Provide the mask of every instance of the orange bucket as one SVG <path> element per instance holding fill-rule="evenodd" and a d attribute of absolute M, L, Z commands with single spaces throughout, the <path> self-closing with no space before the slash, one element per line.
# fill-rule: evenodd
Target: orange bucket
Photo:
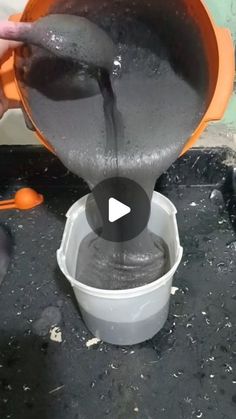
<path fill-rule="evenodd" d="M 188 44 L 186 37 L 188 26 L 184 27 L 184 16 L 188 17 L 188 22 L 192 21 L 197 29 L 201 48 L 205 56 L 205 60 L 208 74 L 207 93 L 207 104 L 204 115 L 195 131 L 188 140 L 182 152 L 182 154 L 192 147 L 199 137 L 210 121 L 215 121 L 220 120 L 223 116 L 233 89 L 234 74 L 235 70 L 234 55 L 234 48 L 229 30 L 216 26 L 202 0 L 152 0 L 147 3 L 142 0 L 138 0 L 131 4 L 130 0 L 123 0 L 119 2 L 111 0 L 105 6 L 109 12 L 116 12 L 135 13 L 155 19 L 155 23 L 158 27 L 168 22 L 169 16 L 172 23 L 171 31 L 176 30 L 175 34 L 171 33 L 171 42 L 175 42 L 181 32 L 185 33 L 185 44 L 181 46 L 181 41 L 178 46 L 182 50 L 183 56 L 186 49 L 191 53 L 191 49 Z M 90 11 L 103 9 L 105 5 L 97 0 L 86 0 L 86 2 L 75 0 L 29 0 L 29 1 L 23 13 L 19 15 L 9 18 L 15 21 L 33 21 L 50 13 L 63 13 L 85 15 Z M 21 48 L 16 52 L 12 53 L 1 66 L 0 76 L 5 94 L 8 99 L 20 102 L 31 120 L 37 135 L 40 140 L 47 148 L 53 152 L 51 145 L 40 131 L 40 127 L 35 125 L 31 113 L 28 103 L 21 90 L 16 76 L 15 65 L 16 57 L 21 54 Z M 194 51 L 192 55 L 193 60 L 189 59 L 189 66 L 194 68 Z M 192 70 L 197 73 L 201 66 Z M 195 78 L 199 75 L 195 74 Z"/>

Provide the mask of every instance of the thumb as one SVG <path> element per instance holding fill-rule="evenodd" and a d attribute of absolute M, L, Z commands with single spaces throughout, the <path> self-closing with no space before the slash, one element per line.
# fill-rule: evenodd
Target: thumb
<path fill-rule="evenodd" d="M 0 61 L 9 50 L 14 49 L 21 45 L 21 43 L 13 41 L 4 40 L 0 40 Z"/>
<path fill-rule="evenodd" d="M 1 88 L 0 89 L 0 120 L 9 107 L 9 102 L 7 98 L 5 97 L 3 92 Z"/>
<path fill-rule="evenodd" d="M 7 53 L 11 50 L 16 48 L 21 45 L 21 43 L 13 41 L 4 40 L 0 40 L 0 65 L 1 67 L 1 63 Z M 12 106 L 6 98 L 3 92 L 1 85 L 1 80 L 0 83 L 0 120 L 9 107 L 15 107 L 15 104 Z"/>

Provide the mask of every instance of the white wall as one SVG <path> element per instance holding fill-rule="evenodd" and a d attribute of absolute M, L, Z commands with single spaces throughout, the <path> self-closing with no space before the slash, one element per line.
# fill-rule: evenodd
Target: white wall
<path fill-rule="evenodd" d="M 2 19 L 7 17 L 10 15 L 23 10 L 24 6 L 27 2 L 27 0 L 0 0 L 0 18 Z"/>

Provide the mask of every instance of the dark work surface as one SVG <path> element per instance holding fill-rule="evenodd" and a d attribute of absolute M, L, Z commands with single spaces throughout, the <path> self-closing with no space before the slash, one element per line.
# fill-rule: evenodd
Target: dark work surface
<path fill-rule="evenodd" d="M 236 415 L 236 182 L 236 174 L 231 166 L 224 163 L 228 155 L 227 150 L 192 150 L 169 170 L 158 183 L 157 188 L 172 200 L 178 210 L 178 220 L 181 242 L 184 248 L 183 260 L 174 280 L 174 286 L 178 288 L 172 297 L 169 318 L 163 330 L 148 342 L 131 347 L 118 347 L 102 343 L 87 348 L 86 343 L 92 337 L 82 322 L 70 287 L 57 268 L 55 252 L 59 248 L 65 221 L 65 213 L 74 201 L 88 192 L 85 184 L 66 172 L 55 158 L 42 149 L 24 147 L 12 149 L 0 147 L 0 198 L 7 198 L 22 185 L 35 186 L 46 198 L 45 204 L 31 211 L 25 212 L 9 211 L 0 213 L 0 222 L 10 228 L 15 244 L 10 270 L 0 288 L 0 419 L 25 419 L 91 419 L 95 418 L 186 419 L 194 418 L 221 419 L 233 419 Z M 53 342 L 48 335 L 39 337 L 34 330 L 34 323 L 48 306 L 58 307 L 62 316 L 60 326 L 62 334 L 62 343 Z M 213 194 L 214 199 L 209 198 L 213 190 L 221 191 Z"/>

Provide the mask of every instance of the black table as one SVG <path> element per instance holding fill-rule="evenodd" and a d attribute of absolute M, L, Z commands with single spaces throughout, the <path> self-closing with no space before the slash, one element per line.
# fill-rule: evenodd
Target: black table
<path fill-rule="evenodd" d="M 131 347 L 118 347 L 103 343 L 99 343 L 88 348 L 85 343 L 92 337 L 81 320 L 71 288 L 57 267 L 55 252 L 59 248 L 65 221 L 65 213 L 71 204 L 89 191 L 85 183 L 67 172 L 55 157 L 39 147 L 0 147 L 0 198 L 6 198 L 20 187 L 27 185 L 35 188 L 45 195 L 45 204 L 31 211 L 25 212 L 9 211 L 0 213 L 0 222 L 10 228 L 14 241 L 14 252 L 8 274 L 0 287 L 0 419 L 25 419 L 96 419 L 102 418 L 127 419 L 135 418 L 146 419 L 188 419 L 192 418 L 223 419 L 233 419 L 236 415 L 236 193 L 236 179 L 234 168 L 227 161 L 229 150 L 192 150 L 172 166 L 157 184 L 157 190 L 169 197 L 177 207 L 180 236 L 184 251 L 183 259 L 174 281 L 174 286 L 178 288 L 172 297 L 169 318 L 163 330 L 148 342 Z M 51 306 L 57 308 L 62 317 L 60 324 L 62 335 L 62 343 L 53 342 L 48 335 L 39 337 L 34 330 L 34 321 L 39 319 L 43 310 Z"/>

